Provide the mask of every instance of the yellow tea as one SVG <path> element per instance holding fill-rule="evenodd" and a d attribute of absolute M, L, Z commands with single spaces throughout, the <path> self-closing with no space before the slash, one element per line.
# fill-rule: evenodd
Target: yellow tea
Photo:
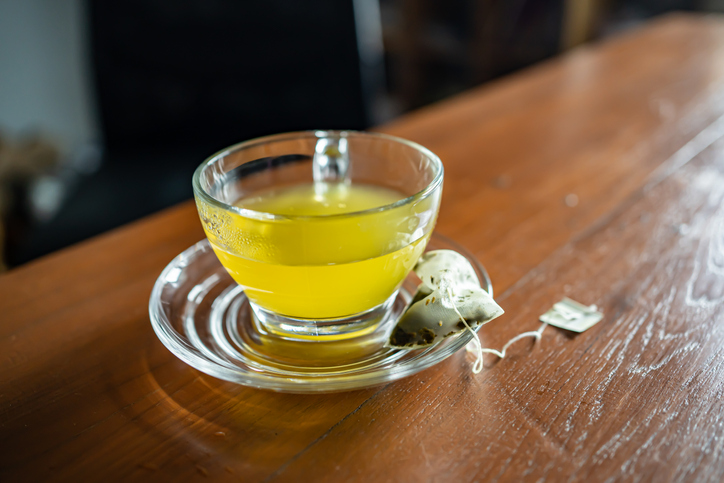
<path fill-rule="evenodd" d="M 436 210 L 430 209 L 435 200 L 426 199 L 392 208 L 382 208 L 406 197 L 391 189 L 363 184 L 325 183 L 310 183 L 256 193 L 234 204 L 243 210 L 238 214 L 216 209 L 199 200 L 199 209 L 208 238 L 220 261 L 237 283 L 242 286 L 251 301 L 266 309 L 287 317 L 316 319 L 345 317 L 366 311 L 383 303 L 394 293 L 423 252 L 430 233 L 430 218 Z M 258 213 L 268 213 L 279 216 L 265 218 Z M 244 209 L 253 210 L 253 214 L 244 217 Z"/>

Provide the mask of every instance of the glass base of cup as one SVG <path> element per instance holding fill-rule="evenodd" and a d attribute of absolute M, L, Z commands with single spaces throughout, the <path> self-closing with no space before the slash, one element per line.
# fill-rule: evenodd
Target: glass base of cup
<path fill-rule="evenodd" d="M 385 302 L 367 311 L 347 317 L 320 319 L 294 318 L 281 315 L 267 310 L 249 301 L 254 320 L 264 329 L 275 336 L 293 340 L 328 341 L 341 340 L 360 337 L 372 333 L 391 319 L 393 303 L 397 299 L 398 291 L 396 290 Z"/>

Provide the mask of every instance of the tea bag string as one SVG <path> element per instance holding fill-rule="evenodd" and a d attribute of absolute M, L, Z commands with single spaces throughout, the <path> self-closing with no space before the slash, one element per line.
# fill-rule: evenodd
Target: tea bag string
<path fill-rule="evenodd" d="M 479 336 L 477 332 L 473 331 L 455 305 L 453 296 L 449 286 L 447 292 L 453 308 L 456 313 L 467 329 L 473 336 L 472 342 L 473 346 L 467 345 L 466 350 L 477 355 L 476 360 L 471 371 L 475 374 L 481 373 L 483 366 L 483 353 L 489 353 L 495 355 L 501 359 L 505 358 L 507 349 L 514 343 L 526 337 L 533 337 L 538 341 L 540 340 L 543 332 L 548 324 L 544 323 L 538 330 L 525 332 L 518 335 L 509 340 L 503 347 L 501 351 L 489 348 L 483 348 Z"/>

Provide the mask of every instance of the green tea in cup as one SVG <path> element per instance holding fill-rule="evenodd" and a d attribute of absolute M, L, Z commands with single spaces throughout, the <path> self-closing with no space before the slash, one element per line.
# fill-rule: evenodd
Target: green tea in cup
<path fill-rule="evenodd" d="M 439 158 L 424 148 L 408 141 L 374 133 L 317 131 L 273 136 L 243 143 L 216 154 L 201 165 L 194 175 L 194 188 L 198 210 L 209 241 L 220 262 L 243 289 L 257 316 L 269 330 L 289 333 L 296 337 L 341 336 L 382 318 L 398 288 L 423 252 L 435 223 L 442 189 L 443 170 Z"/>

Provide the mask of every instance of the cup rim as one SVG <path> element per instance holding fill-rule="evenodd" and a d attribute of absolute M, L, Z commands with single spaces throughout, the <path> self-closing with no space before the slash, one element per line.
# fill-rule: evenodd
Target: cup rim
<path fill-rule="evenodd" d="M 444 175 L 444 168 L 442 162 L 438 156 L 427 148 L 417 143 L 398 137 L 382 133 L 350 130 L 310 130 L 306 131 L 297 131 L 258 137 L 229 146 L 213 154 L 207 158 L 198 166 L 193 175 L 192 183 L 194 194 L 208 204 L 224 210 L 233 212 L 243 217 L 265 221 L 284 220 L 349 218 L 391 210 L 425 198 L 435 191 L 442 183 Z M 202 171 L 211 163 L 235 151 L 271 141 L 276 141 L 313 136 L 319 138 L 332 135 L 370 137 L 391 141 L 408 146 L 424 154 L 437 166 L 438 171 L 432 180 L 423 189 L 412 195 L 382 206 L 363 210 L 344 213 L 315 215 L 283 215 L 264 212 L 230 205 L 211 196 L 201 185 L 200 180 Z"/>

